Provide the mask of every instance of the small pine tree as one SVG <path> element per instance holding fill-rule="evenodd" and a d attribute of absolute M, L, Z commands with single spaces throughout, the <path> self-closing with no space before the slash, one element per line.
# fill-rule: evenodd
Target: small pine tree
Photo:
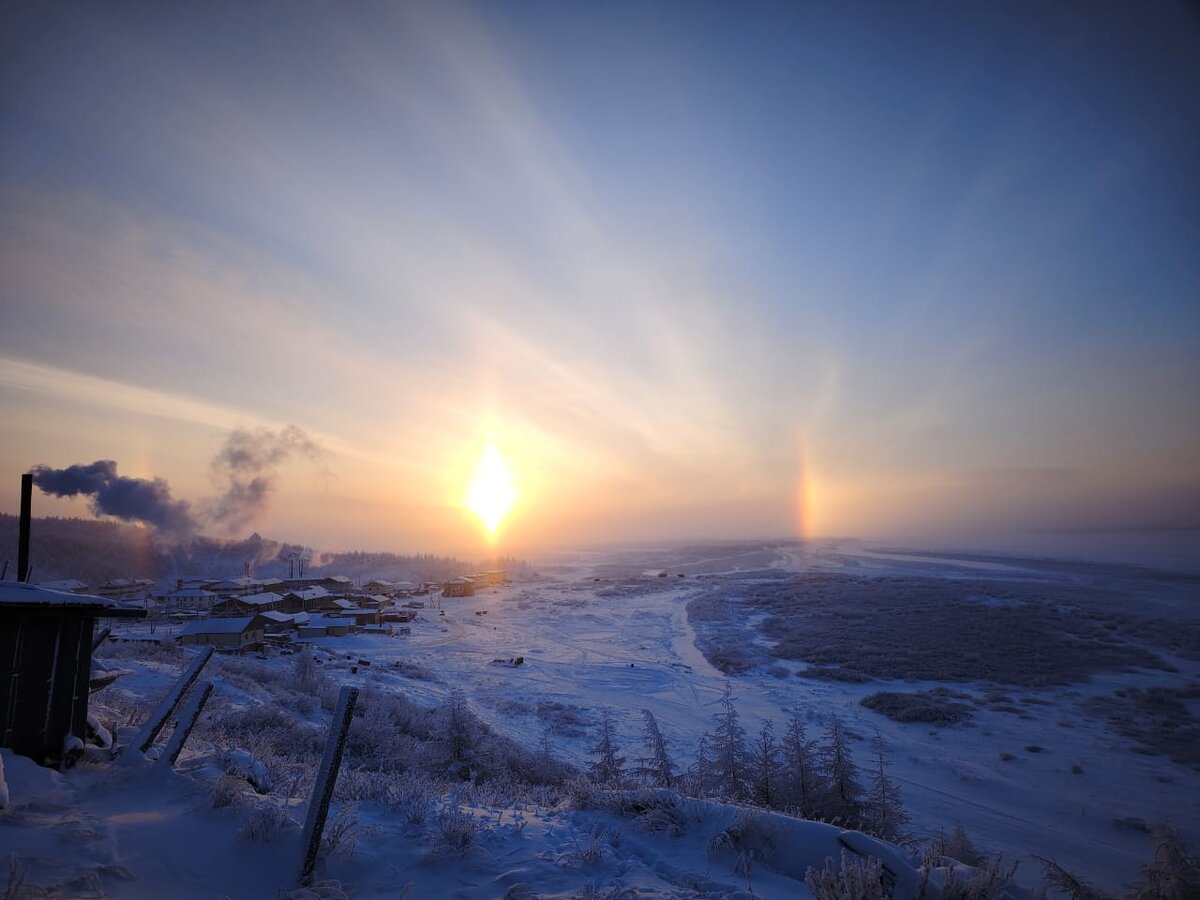
<path fill-rule="evenodd" d="M 706 732 L 699 737 L 695 762 L 688 771 L 687 778 L 687 791 L 693 796 L 701 798 L 708 796 L 712 782 L 711 772 L 712 766 L 709 749 L 712 740 L 711 736 Z"/>
<path fill-rule="evenodd" d="M 460 764 L 467 760 L 471 746 L 471 726 L 472 715 L 465 694 L 461 689 L 456 688 L 450 692 L 447 708 L 446 738 L 452 764 Z"/>
<path fill-rule="evenodd" d="M 808 738 L 805 726 L 798 709 L 794 709 L 787 725 L 782 743 L 783 777 L 782 803 L 803 818 L 811 818 L 817 814 L 822 787 L 818 771 L 816 741 Z"/>
<path fill-rule="evenodd" d="M 598 758 L 590 767 L 590 776 L 595 783 L 610 787 L 618 787 L 623 783 L 625 757 L 621 753 L 617 743 L 610 709 L 606 707 L 602 712 L 600 741 L 590 752 Z"/>
<path fill-rule="evenodd" d="M 749 752 L 746 745 L 746 734 L 735 705 L 731 684 L 726 680 L 720 710 L 715 716 L 716 725 L 712 740 L 712 773 L 716 782 L 716 790 L 722 798 L 737 801 L 745 800 L 749 793 Z"/>
<path fill-rule="evenodd" d="M 647 709 L 642 710 L 645 730 L 644 737 L 645 756 L 639 758 L 636 774 L 652 787 L 670 788 L 674 787 L 677 780 L 666 742 L 651 711 Z"/>
<path fill-rule="evenodd" d="M 775 787 L 778 778 L 779 762 L 779 751 L 774 735 L 774 726 L 772 720 L 767 720 L 763 725 L 753 746 L 751 764 L 751 799 L 756 805 L 766 808 L 774 808 L 777 798 Z"/>
<path fill-rule="evenodd" d="M 896 842 L 904 838 L 909 818 L 903 807 L 899 791 L 887 773 L 885 746 L 881 736 L 877 731 L 872 743 L 875 766 L 871 774 L 871 785 L 864 806 L 865 830 L 887 841 Z"/>
<path fill-rule="evenodd" d="M 862 789 L 859 780 L 858 771 L 840 721 L 837 716 L 833 716 L 826 730 L 825 743 L 820 752 L 825 781 L 828 789 L 826 797 L 827 807 L 824 811 L 829 821 L 847 825 L 857 823 L 860 819 Z"/>

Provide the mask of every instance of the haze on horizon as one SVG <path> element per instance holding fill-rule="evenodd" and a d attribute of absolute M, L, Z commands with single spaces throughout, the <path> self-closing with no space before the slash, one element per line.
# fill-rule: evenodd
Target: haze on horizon
<path fill-rule="evenodd" d="M 492 441 L 510 464 L 518 495 L 496 550 L 667 539 L 853 535 L 914 543 L 1003 546 L 1019 534 L 1200 531 L 1200 28 L 1186 4 L 837 5 L 830 9 L 728 4 L 434 3 L 404 4 L 25 4 L 6 15 L 0 80 L 0 383 L 2 512 L 15 512 L 19 472 L 113 459 L 124 476 L 167 479 L 175 497 L 197 504 L 218 493 L 211 463 L 235 429 L 300 427 L 328 457 L 282 461 L 271 500 L 245 529 L 320 547 L 466 552 L 490 549 L 463 498 L 481 452 Z M 86 515 L 85 501 L 37 497 L 37 515 Z"/>

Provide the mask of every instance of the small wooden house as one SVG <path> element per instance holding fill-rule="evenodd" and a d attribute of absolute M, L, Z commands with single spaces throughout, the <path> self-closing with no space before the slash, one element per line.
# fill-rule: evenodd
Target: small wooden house
<path fill-rule="evenodd" d="M 243 616 L 259 614 L 271 610 L 280 610 L 284 599 L 278 594 L 270 592 L 241 596 L 233 596 L 212 605 L 212 613 L 216 616 Z"/>
<path fill-rule="evenodd" d="M 245 649 L 258 644 L 263 640 L 265 632 L 265 624 L 261 616 L 254 615 L 243 617 L 214 618 L 190 622 L 184 625 L 179 634 L 180 644 L 210 646 L 224 649 Z"/>

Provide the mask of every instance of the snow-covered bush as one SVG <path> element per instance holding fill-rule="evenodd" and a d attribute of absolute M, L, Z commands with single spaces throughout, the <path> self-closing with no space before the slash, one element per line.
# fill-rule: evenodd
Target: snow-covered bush
<path fill-rule="evenodd" d="M 816 900 L 886 900 L 891 894 L 885 882 L 885 872 L 879 859 L 871 857 L 865 859 L 851 856 L 843 849 L 840 865 L 836 865 L 832 858 L 826 858 L 823 869 L 808 868 L 804 881 Z"/>
<path fill-rule="evenodd" d="M 448 856 L 462 855 L 468 851 L 475 842 L 481 827 L 478 821 L 472 816 L 464 812 L 456 804 L 448 804 L 436 817 L 431 836 L 433 843 L 427 853 L 427 858 L 433 859 Z"/>
<path fill-rule="evenodd" d="M 398 815 L 409 825 L 423 825 L 428 818 L 438 794 L 432 782 L 425 776 L 414 772 L 391 783 L 389 793 L 389 806 L 392 812 Z"/>
<path fill-rule="evenodd" d="M 299 827 L 297 822 L 281 807 L 273 803 L 264 802 L 254 805 L 243 817 L 239 834 L 251 840 L 266 842 L 274 839 L 284 832 Z"/>
<path fill-rule="evenodd" d="M 217 809 L 227 807 L 240 806 L 243 802 L 246 786 L 245 780 L 233 775 L 225 774 L 212 781 L 210 787 L 210 798 L 212 807 Z"/>

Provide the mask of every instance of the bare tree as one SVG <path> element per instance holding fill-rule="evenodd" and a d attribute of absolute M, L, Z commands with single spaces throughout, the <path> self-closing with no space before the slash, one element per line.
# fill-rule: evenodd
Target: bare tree
<path fill-rule="evenodd" d="M 805 726 L 800 717 L 799 710 L 794 709 L 787 725 L 781 747 L 783 767 L 782 803 L 796 812 L 802 817 L 810 817 L 816 814 L 822 786 L 818 771 L 816 741 L 808 738 Z"/>

